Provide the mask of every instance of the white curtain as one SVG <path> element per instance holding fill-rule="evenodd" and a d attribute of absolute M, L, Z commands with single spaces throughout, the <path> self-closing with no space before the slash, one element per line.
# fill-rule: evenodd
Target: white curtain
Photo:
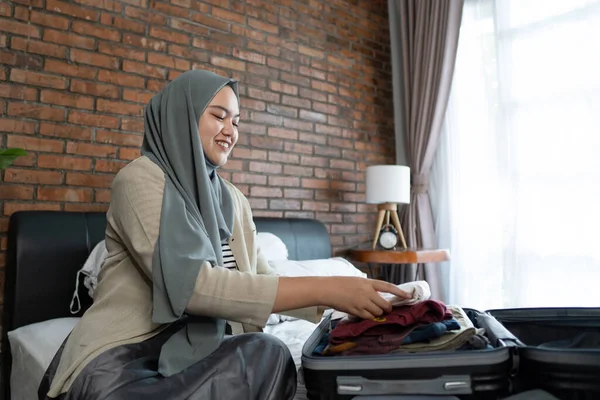
<path fill-rule="evenodd" d="M 479 308 L 574 306 L 600 306 L 600 0 L 465 0 L 453 84 L 440 145 L 432 171 L 431 194 L 439 245 L 450 248 L 452 258 L 447 267 L 449 303 Z"/>

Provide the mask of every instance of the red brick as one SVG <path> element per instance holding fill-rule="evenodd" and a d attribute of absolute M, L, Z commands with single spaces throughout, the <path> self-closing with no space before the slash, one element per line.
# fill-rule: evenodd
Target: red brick
<path fill-rule="evenodd" d="M 279 33 L 279 29 L 278 26 L 271 24 L 262 22 L 257 20 L 253 18 L 248 18 L 248 25 L 254 28 L 268 32 L 268 33 L 277 34 Z"/>
<path fill-rule="evenodd" d="M 114 57 L 103 55 L 101 54 L 88 52 L 76 49 L 70 49 L 70 60 L 75 62 L 92 65 L 104 68 L 111 69 L 117 69 L 119 66 L 118 59 Z"/>
<path fill-rule="evenodd" d="M 7 32 L 32 38 L 40 38 L 41 36 L 39 29 L 33 25 L 8 19 L 6 20 L 2 20 L 2 24 L 0 24 L 0 31 Z"/>
<path fill-rule="evenodd" d="M 162 14 L 174 16 L 180 18 L 189 19 L 190 11 L 189 9 L 175 6 L 158 1 L 152 1 L 150 9 L 154 10 Z"/>
<path fill-rule="evenodd" d="M 130 31 L 142 34 L 146 31 L 146 24 L 134 21 L 134 20 L 124 18 L 117 16 L 115 16 L 111 24 L 113 26 L 118 29 Z"/>
<path fill-rule="evenodd" d="M 96 130 L 96 140 L 98 143 L 113 144 L 117 145 L 139 147 L 142 145 L 143 137 L 142 135 L 131 134 L 127 134 L 115 132 L 100 130 Z"/>
<path fill-rule="evenodd" d="M 25 136 L 7 135 L 7 147 L 14 147 L 27 149 L 29 151 L 41 151 L 46 152 L 63 153 L 64 144 L 61 140 L 43 139 L 29 136 Z"/>
<path fill-rule="evenodd" d="M 233 156 L 236 158 L 248 159 L 263 160 L 267 160 L 267 152 L 262 150 L 258 150 L 245 148 L 241 147 L 235 147 L 233 151 Z"/>
<path fill-rule="evenodd" d="M 20 67 L 36 69 L 41 68 L 42 64 L 42 59 L 38 56 L 22 54 L 11 51 L 0 50 L 0 64 L 11 65 Z"/>
<path fill-rule="evenodd" d="M 126 166 L 129 163 L 125 161 L 103 160 L 97 160 L 95 164 L 94 170 L 98 172 L 107 172 L 116 173 L 122 168 Z"/>
<path fill-rule="evenodd" d="M 141 61 L 145 60 L 145 52 L 132 49 L 128 47 L 118 45 L 114 43 L 106 42 L 98 42 L 98 51 L 105 54 L 118 57 Z"/>
<path fill-rule="evenodd" d="M 66 174 L 66 181 L 65 179 L 67 185 L 78 186 L 91 187 L 110 188 L 115 175 L 96 175 L 88 173 L 68 172 Z"/>
<path fill-rule="evenodd" d="M 164 52 L 166 49 L 167 45 L 166 41 L 153 39 L 142 36 L 127 33 L 123 33 L 123 43 L 133 46 L 155 51 Z"/>
<path fill-rule="evenodd" d="M 4 48 L 7 47 L 7 36 L 5 35 L 0 35 L 0 48 Z M 2 71 L 4 71 L 3 69 Z"/>
<path fill-rule="evenodd" d="M 137 8 L 127 6 L 125 9 L 125 15 L 134 19 L 149 22 L 150 24 L 162 26 L 166 24 L 167 20 L 166 16 L 156 13 Z"/>
<path fill-rule="evenodd" d="M 58 73 L 63 75 L 74 76 L 86 79 L 93 79 L 96 74 L 96 69 L 88 67 L 74 65 L 59 61 L 49 59 L 45 59 L 44 71 Z"/>
<path fill-rule="evenodd" d="M 251 116 L 251 120 L 254 122 L 258 123 L 262 123 L 274 125 L 282 125 L 283 120 L 281 116 L 274 115 L 266 113 L 258 112 L 252 112 Z"/>
<path fill-rule="evenodd" d="M 125 160 L 133 160 L 139 157 L 140 157 L 140 149 L 130 148 L 120 148 L 119 151 L 119 158 Z"/>
<path fill-rule="evenodd" d="M 285 129 L 283 128 L 273 127 L 269 127 L 268 129 L 268 133 L 267 133 L 269 136 L 281 138 L 289 140 L 298 140 L 298 132 L 294 130 Z"/>
<path fill-rule="evenodd" d="M 269 208 L 272 210 L 300 210 L 301 208 L 301 204 L 299 200 L 281 199 L 272 199 L 269 203 Z"/>
<path fill-rule="evenodd" d="M 62 154 L 50 155 L 40 154 L 38 157 L 37 164 L 39 168 L 75 170 L 88 171 L 91 167 L 91 159 L 89 158 L 78 157 L 68 156 Z"/>
<path fill-rule="evenodd" d="M 223 31 L 228 32 L 230 29 L 230 25 L 228 22 L 213 18 L 211 16 L 200 13 L 196 13 L 192 15 L 192 19 L 196 22 L 202 25 L 207 26 L 214 29 Z"/>
<path fill-rule="evenodd" d="M 302 181 L 302 187 L 306 188 L 321 189 L 328 189 L 329 187 L 329 181 L 327 180 L 311 179 L 307 178 L 303 178 Z"/>
<path fill-rule="evenodd" d="M 64 121 L 65 117 L 65 111 L 60 108 L 56 108 L 39 105 L 35 105 L 22 103 L 8 103 L 8 116 L 15 116 L 27 118 L 34 118 L 42 120 Z"/>
<path fill-rule="evenodd" d="M 23 156 L 18 158 L 14 161 L 12 165 L 16 167 L 16 166 L 27 167 L 31 167 L 35 165 L 37 157 L 37 153 L 33 152 L 28 152 L 26 156 Z"/>
<path fill-rule="evenodd" d="M 0 16 L 10 17 L 12 14 L 12 9 L 11 4 L 2 2 L 4 3 L 0 3 Z"/>
<path fill-rule="evenodd" d="M 171 19 L 170 24 L 171 27 L 176 30 L 181 31 L 188 33 L 192 33 L 192 35 L 196 36 L 205 37 L 209 35 L 209 29 L 204 26 L 194 23 L 190 23 L 190 22 L 178 19 Z"/>
<path fill-rule="evenodd" d="M 110 116 L 88 113 L 81 112 L 73 110 L 69 112 L 68 118 L 68 122 L 73 124 L 82 125 L 94 126 L 115 129 L 118 127 L 119 123 L 118 118 Z"/>
<path fill-rule="evenodd" d="M 143 132 L 144 128 L 144 119 L 140 119 L 126 118 L 125 117 L 121 119 L 121 130 L 125 131 L 138 132 Z"/>
<path fill-rule="evenodd" d="M 212 7 L 212 15 L 217 18 L 219 18 L 223 20 L 237 23 L 242 24 L 246 24 L 246 16 L 244 15 L 228 11 L 224 9 L 217 7 Z"/>
<path fill-rule="evenodd" d="M 7 132 L 29 134 L 34 134 L 35 130 L 36 123 L 21 120 L 5 118 L 0 118 L 0 132 Z M 0 85 L 0 92 L 5 89 L 2 89 L 2 85 Z"/>
<path fill-rule="evenodd" d="M 300 159 L 299 155 L 280 152 L 270 151 L 268 157 L 269 161 L 280 162 L 290 164 L 299 164 L 300 160 Z"/>
<path fill-rule="evenodd" d="M 204 39 L 195 37 L 192 42 L 192 46 L 203 49 L 208 51 L 222 54 L 227 55 L 231 54 L 231 48 L 225 45 L 219 43 L 212 40 Z"/>
<path fill-rule="evenodd" d="M 228 69 L 232 69 L 240 71 L 246 71 L 246 63 L 241 61 L 226 58 L 217 56 L 212 56 L 210 59 L 211 64 Z"/>
<path fill-rule="evenodd" d="M 91 195 L 92 193 L 91 189 L 78 188 L 48 187 L 40 187 L 37 191 L 37 199 L 42 201 L 65 202 L 87 202 L 91 201 Z"/>
<path fill-rule="evenodd" d="M 98 97 L 104 97 L 117 98 L 119 95 L 119 88 L 116 86 L 73 79 L 71 80 L 70 91 L 72 92 L 85 94 L 92 95 Z"/>
<path fill-rule="evenodd" d="M 62 173 L 53 171 L 45 171 L 21 169 L 5 169 L 4 180 L 6 182 L 13 182 L 31 184 L 60 184 L 62 180 Z"/>
<path fill-rule="evenodd" d="M 232 173 L 232 183 L 237 184 L 242 183 L 240 184 L 261 185 L 266 185 L 267 181 L 267 177 L 263 175 L 254 174 L 246 173 Z"/>
<path fill-rule="evenodd" d="M 71 29 L 73 32 L 87 36 L 91 36 L 106 40 L 115 41 L 120 41 L 120 35 L 119 31 L 113 29 L 107 28 L 103 26 L 81 21 L 73 21 L 71 25 Z M 106 3 L 107 0 L 104 0 L 98 4 Z M 99 3 L 95 0 L 92 0 L 96 3 Z"/>
<path fill-rule="evenodd" d="M 98 80 L 104 82 L 111 83 L 120 86 L 125 86 L 143 88 L 145 84 L 144 82 L 144 78 L 133 75 L 117 72 L 112 71 L 100 70 L 98 73 Z"/>
<path fill-rule="evenodd" d="M 43 41 L 46 42 L 50 42 L 62 44 L 72 47 L 76 47 L 91 50 L 95 48 L 95 39 L 90 38 L 77 35 L 76 34 L 58 31 L 56 30 L 46 29 L 44 30 Z"/>
<path fill-rule="evenodd" d="M 33 188 L 21 185 L 7 185 L 2 185 L 2 190 L 0 190 L 0 200 L 29 200 L 33 198 Z"/>
<path fill-rule="evenodd" d="M 150 79 L 149 78 L 147 83 L 146 88 L 151 91 L 157 92 L 163 89 L 167 82 L 163 80 Z"/>
<path fill-rule="evenodd" d="M 33 10 L 30 15 L 30 20 L 33 24 L 51 27 L 63 30 L 67 30 L 69 21 L 68 19 L 63 17 L 49 14 Z"/>
<path fill-rule="evenodd" d="M 100 1 L 94 0 L 74 0 L 74 2 L 90 7 L 99 8 L 103 9 L 117 13 L 122 13 L 122 5 L 118 2 L 111 0 L 104 0 Z"/>
<path fill-rule="evenodd" d="M 31 85 L 49 87 L 59 89 L 65 89 L 67 86 L 67 80 L 64 78 L 37 72 L 30 71 L 17 69 L 12 69 L 10 75 L 10 80 L 16 82 L 23 83 Z"/>
<path fill-rule="evenodd" d="M 18 211 L 37 210 L 49 210 L 56 211 L 60 210 L 60 204 L 38 203 L 14 203 L 4 202 L 4 215 L 8 216 Z"/>
<path fill-rule="evenodd" d="M 301 45 L 299 45 L 298 48 L 298 53 L 306 55 L 315 58 L 322 59 L 326 56 L 324 51 Z"/>
<path fill-rule="evenodd" d="M 96 202 L 103 203 L 110 203 L 111 192 L 110 190 L 102 189 L 95 189 L 94 201 Z"/>
<path fill-rule="evenodd" d="M 66 203 L 64 206 L 64 211 L 81 212 L 107 212 L 108 208 L 108 205 L 100 204 L 76 203 Z"/>
<path fill-rule="evenodd" d="M 191 65 L 189 61 L 157 53 L 148 53 L 148 63 L 160 65 L 166 67 L 180 70 L 185 71 L 189 70 Z M 154 76 L 157 77 L 162 77 L 160 76 Z"/>
<path fill-rule="evenodd" d="M 103 157 L 115 157 L 117 150 L 114 146 L 91 144 L 92 143 L 67 142 L 66 153 L 73 154 L 88 156 Z"/>
<path fill-rule="evenodd" d="M 42 122 L 40 125 L 40 134 L 42 135 L 81 140 L 91 140 L 92 136 L 92 131 L 88 128 L 84 128 L 77 126 L 68 125 L 64 125 Z"/>
<path fill-rule="evenodd" d="M 143 115 L 143 106 L 135 104 L 128 103 L 116 101 L 112 101 L 104 99 L 97 99 L 96 110 L 100 111 L 117 114 L 128 115 Z"/>
<path fill-rule="evenodd" d="M 153 26 L 152 26 L 149 31 L 150 36 L 170 42 L 188 45 L 190 42 L 190 36 L 183 34 L 173 31 L 167 30 Z"/>
<path fill-rule="evenodd" d="M 92 110 L 94 107 L 94 99 L 90 97 L 81 96 L 81 95 L 55 91 L 49 90 L 42 90 L 40 96 L 40 102 L 50 104 L 68 107 L 72 108 L 76 108 Z"/>
<path fill-rule="evenodd" d="M 97 21 L 99 17 L 99 13 L 98 12 L 87 9 L 64 2 L 56 0 L 46 0 L 46 9 L 52 11 L 59 13 L 68 15 L 74 17 L 88 20 Z"/>
<path fill-rule="evenodd" d="M 0 92 L 4 98 L 9 98 L 21 100 L 34 101 L 37 99 L 37 93 L 36 89 L 18 85 L 4 84 L 0 83 Z"/>
<path fill-rule="evenodd" d="M 282 166 L 277 164 L 272 164 L 263 162 L 259 162 L 251 161 L 249 164 L 249 171 L 254 172 L 258 172 L 276 174 L 280 174 L 282 171 Z"/>
<path fill-rule="evenodd" d="M 11 48 L 13 49 L 31 53 L 40 54 L 58 58 L 65 58 L 66 54 L 66 49 L 65 47 L 49 43 L 46 43 L 29 39 L 17 37 L 13 37 L 11 40 Z"/>
<path fill-rule="evenodd" d="M 292 70 L 294 65 L 290 62 L 284 61 L 271 57 L 269 57 L 267 61 L 267 65 L 272 68 L 288 71 Z"/>
<path fill-rule="evenodd" d="M 254 197 L 263 197 L 280 198 L 283 194 L 282 190 L 283 189 L 270 187 L 252 186 L 250 190 L 250 195 Z"/>
<path fill-rule="evenodd" d="M 134 73 L 151 77 L 163 79 L 166 79 L 167 75 L 167 71 L 163 68 L 156 67 L 148 65 L 144 63 L 140 63 L 127 60 L 123 60 L 123 71 L 128 72 Z"/>

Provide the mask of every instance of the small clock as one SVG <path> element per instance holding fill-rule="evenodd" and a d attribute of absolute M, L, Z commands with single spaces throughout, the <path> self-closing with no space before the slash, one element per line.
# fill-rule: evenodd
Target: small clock
<path fill-rule="evenodd" d="M 385 224 L 382 228 L 379 235 L 378 243 L 382 248 L 386 250 L 390 250 L 394 248 L 398 243 L 398 234 L 394 226 L 390 224 Z"/>

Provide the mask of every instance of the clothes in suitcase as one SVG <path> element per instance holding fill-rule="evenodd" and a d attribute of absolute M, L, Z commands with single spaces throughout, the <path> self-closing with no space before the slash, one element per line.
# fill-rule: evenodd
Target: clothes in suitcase
<path fill-rule="evenodd" d="M 515 391 L 519 392 L 532 389 L 542 389 L 562 400 L 600 400 L 600 308 L 524 308 L 514 309 L 491 310 L 486 313 L 501 323 L 523 343 L 518 352 L 518 371 L 515 383 Z"/>
<path fill-rule="evenodd" d="M 469 349 L 466 344 L 459 349 L 448 350 L 441 346 L 425 351 L 419 342 L 404 344 L 402 349 L 384 354 L 362 354 L 352 347 L 345 351 L 343 346 L 329 346 L 323 352 L 323 343 L 334 330 L 336 321 L 332 321 L 331 316 L 324 318 L 304 345 L 302 353 L 302 366 L 306 384 L 308 398 L 312 400 L 332 400 L 372 398 L 403 398 L 407 396 L 436 396 L 451 399 L 456 398 L 462 400 L 472 399 L 493 400 L 508 396 L 511 392 L 511 377 L 515 372 L 516 367 L 514 354 L 520 343 L 518 339 L 492 317 L 479 318 L 485 314 L 478 311 L 469 309 L 461 309 L 469 323 L 480 332 L 484 331 L 489 345 L 482 349 Z M 339 355 L 326 355 L 329 347 L 343 350 Z"/>

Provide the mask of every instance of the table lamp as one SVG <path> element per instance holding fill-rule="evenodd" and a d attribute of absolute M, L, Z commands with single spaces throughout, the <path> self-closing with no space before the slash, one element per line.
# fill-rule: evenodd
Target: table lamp
<path fill-rule="evenodd" d="M 373 249 L 375 249 L 380 236 L 384 221 L 389 225 L 390 221 L 390 217 L 399 237 L 399 241 L 403 248 L 407 248 L 406 242 L 401 227 L 398 215 L 398 203 L 406 204 L 410 204 L 410 169 L 408 166 L 394 165 L 375 165 L 366 168 L 366 202 L 370 204 L 378 204 L 378 211 L 377 224 L 373 244 Z"/>

